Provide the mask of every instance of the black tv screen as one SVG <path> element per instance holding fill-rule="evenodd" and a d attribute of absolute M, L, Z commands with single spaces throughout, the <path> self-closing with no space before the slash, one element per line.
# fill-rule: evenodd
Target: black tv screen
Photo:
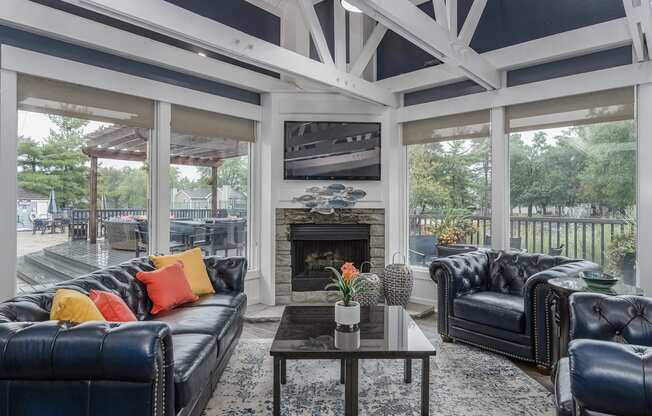
<path fill-rule="evenodd" d="M 381 123 L 323 122 L 308 122 L 286 121 L 285 126 L 284 161 L 285 179 L 294 180 L 373 180 L 378 181 L 381 177 Z"/>

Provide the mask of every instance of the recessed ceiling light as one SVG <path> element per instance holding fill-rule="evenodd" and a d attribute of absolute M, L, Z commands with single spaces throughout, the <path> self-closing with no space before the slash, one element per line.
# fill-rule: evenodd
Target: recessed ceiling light
<path fill-rule="evenodd" d="M 202 57 L 207 57 L 207 55 L 203 52 L 198 52 L 197 54 Z"/>
<path fill-rule="evenodd" d="M 351 4 L 345 0 L 341 0 L 341 4 L 344 9 L 350 12 L 357 13 L 362 13 L 362 11 L 357 7 Z"/>

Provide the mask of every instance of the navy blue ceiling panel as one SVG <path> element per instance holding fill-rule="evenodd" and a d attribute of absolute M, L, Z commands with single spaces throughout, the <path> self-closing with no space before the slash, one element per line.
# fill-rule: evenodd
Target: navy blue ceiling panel
<path fill-rule="evenodd" d="M 619 18 L 626 17 L 622 0 L 490 0 L 487 4 L 470 46 L 479 53 L 501 48 L 555 34 Z M 461 28 L 473 0 L 458 0 L 458 26 Z"/>
<path fill-rule="evenodd" d="M 404 94 L 404 105 L 409 106 L 456 97 L 483 92 L 486 91 L 483 87 L 470 80 L 468 80 L 432 88 Z"/>
<path fill-rule="evenodd" d="M 507 74 L 507 86 L 513 86 L 582 73 L 623 65 L 627 65 L 632 63 L 632 50 L 630 45 L 624 47 L 608 50 L 563 60 L 510 71 Z"/>
<path fill-rule="evenodd" d="M 202 50 L 192 44 L 167 36 L 161 34 L 157 32 L 113 18 L 58 0 L 31 0 L 31 1 L 73 14 L 100 23 L 163 43 L 183 49 L 192 51 L 205 53 L 208 57 L 238 66 L 276 78 L 280 78 L 279 74 L 250 64 L 244 63 L 232 58 L 214 52 Z"/>
<path fill-rule="evenodd" d="M 221 0 L 217 1 L 197 0 L 164 0 L 167 2 L 183 8 L 205 17 L 219 22 L 256 37 L 280 46 L 280 40 L 281 22 L 279 17 L 244 0 Z"/>
<path fill-rule="evenodd" d="M 106 53 L 27 32 L 4 26 L 0 26 L 0 44 L 5 44 L 91 65 L 170 84 L 254 104 L 260 105 L 260 94 L 195 76 L 185 74 L 148 64 L 138 62 Z"/>
<path fill-rule="evenodd" d="M 622 0 L 489 0 L 487 4 L 471 43 L 471 47 L 480 53 L 505 47 L 566 31 L 604 22 L 625 16 Z M 383 79 L 423 68 L 437 63 L 432 57 L 396 34 L 388 32 L 378 49 L 378 78 Z M 462 26 L 474 0 L 458 0 L 458 30 Z M 419 7 L 433 17 L 434 14 L 431 2 L 426 2 Z"/>
<path fill-rule="evenodd" d="M 334 56 L 334 7 L 333 0 L 325 0 L 315 5 L 315 10 L 319 20 L 326 39 L 326 40 L 331 56 Z M 319 56 L 315 45 L 311 36 L 310 43 L 310 59 L 319 60 Z"/>
<path fill-rule="evenodd" d="M 507 74 L 507 83 L 509 87 L 566 76 L 588 72 L 632 63 L 632 54 L 631 45 L 581 56 L 510 71 Z M 482 92 L 486 89 L 469 80 L 404 94 L 404 105 L 409 106 Z"/>
<path fill-rule="evenodd" d="M 379 80 L 435 65 L 440 64 L 440 61 L 399 35 L 391 31 L 388 31 L 381 42 L 377 50 L 377 77 Z M 429 1 L 418 6 L 423 11 L 434 19 L 434 8 L 432 2 Z"/>

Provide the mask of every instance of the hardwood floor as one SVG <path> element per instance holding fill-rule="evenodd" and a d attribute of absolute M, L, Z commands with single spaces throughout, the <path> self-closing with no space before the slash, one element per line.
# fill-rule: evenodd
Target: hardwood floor
<path fill-rule="evenodd" d="M 278 326 L 278 322 L 271 322 L 255 323 L 245 322 L 241 339 L 273 339 L 275 335 Z M 529 376 L 538 382 L 551 392 L 553 387 L 549 376 L 539 372 L 533 364 L 526 363 L 515 360 L 510 360 Z M 437 336 L 435 323 L 437 318 L 434 314 L 421 319 L 415 319 L 416 322 L 427 337 L 431 338 Z"/>

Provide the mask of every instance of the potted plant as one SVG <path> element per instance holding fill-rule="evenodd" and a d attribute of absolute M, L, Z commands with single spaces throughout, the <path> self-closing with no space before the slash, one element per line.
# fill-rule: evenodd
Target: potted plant
<path fill-rule="evenodd" d="M 449 209 L 440 222 L 428 228 L 432 234 L 438 235 L 437 253 L 440 257 L 472 251 L 478 248 L 463 245 L 466 236 L 477 232 L 477 227 L 473 222 L 468 211 L 464 209 Z"/>
<path fill-rule="evenodd" d="M 631 228 L 628 232 L 614 236 L 607 251 L 607 263 L 606 267 L 607 271 L 618 276 L 622 276 L 624 283 L 635 285 L 636 236 L 635 229 Z"/>
<path fill-rule="evenodd" d="M 342 264 L 341 272 L 331 266 L 324 269 L 330 270 L 334 275 L 333 281 L 326 286 L 325 289 L 336 288 L 340 293 L 341 299 L 335 303 L 335 321 L 340 329 L 347 328 L 354 330 L 360 322 L 360 304 L 352 299 L 354 295 L 363 291 L 362 284 L 363 282 L 358 278 L 360 273 L 355 266 L 350 262 Z"/>

